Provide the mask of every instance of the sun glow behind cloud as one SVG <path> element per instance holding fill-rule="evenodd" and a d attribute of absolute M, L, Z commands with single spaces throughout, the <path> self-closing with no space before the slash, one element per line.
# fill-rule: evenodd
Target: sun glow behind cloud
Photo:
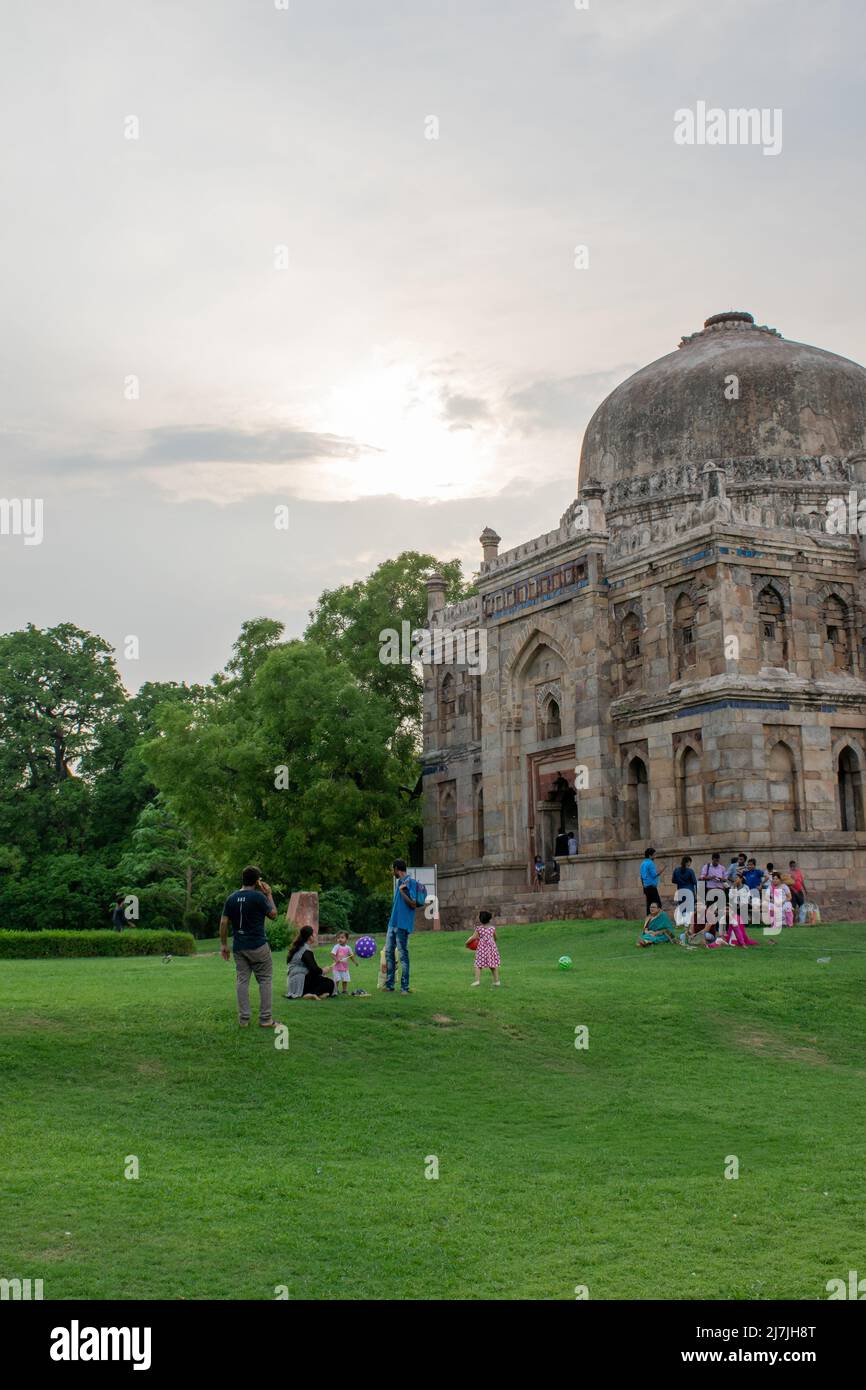
<path fill-rule="evenodd" d="M 485 424 L 479 428 L 457 423 L 446 414 L 441 380 L 410 365 L 392 363 L 380 365 L 336 387 L 324 401 L 321 419 L 317 424 L 343 436 L 363 441 L 370 449 L 353 460 L 328 460 L 323 469 L 323 493 L 333 497 L 335 490 L 350 498 L 390 494 L 406 499 L 441 500 L 478 495 L 492 486 L 496 471 L 496 431 Z"/>
<path fill-rule="evenodd" d="M 251 422 L 217 431 L 158 431 L 155 447 L 146 448 L 132 466 L 176 503 L 208 499 L 224 506 L 257 495 L 283 495 L 301 500 L 339 502 L 388 495 L 404 500 L 437 501 L 470 498 L 499 489 L 508 433 L 491 419 L 485 403 L 464 390 L 452 391 L 452 377 L 394 361 L 373 365 L 324 392 L 301 427 L 296 421 Z"/>

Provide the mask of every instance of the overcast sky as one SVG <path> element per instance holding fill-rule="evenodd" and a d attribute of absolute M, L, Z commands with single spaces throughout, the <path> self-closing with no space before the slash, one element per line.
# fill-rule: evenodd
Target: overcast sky
<path fill-rule="evenodd" d="M 581 434 L 594 408 L 616 383 L 726 307 L 745 308 L 783 333 L 865 362 L 862 71 L 866 9 L 860 0 L 594 0 L 582 11 L 570 0 L 286 0 L 89 0 L 49 5 L 0 0 L 2 320 L 0 343 L 0 497 L 44 498 L 43 544 L 0 535 L 1 629 L 71 620 L 120 646 L 128 633 L 140 638 L 140 660 L 118 662 L 130 690 L 146 679 L 204 679 L 223 665 L 243 619 L 270 614 L 298 635 L 320 590 L 365 575 L 381 560 L 411 547 L 478 565 L 480 530 L 492 524 L 508 547 L 555 526 L 574 495 Z M 784 142 L 776 157 L 755 146 L 684 146 L 674 143 L 675 110 L 708 105 L 782 109 Z M 289 506 L 289 531 L 274 529 L 274 507 Z M 575 268 L 575 246 L 588 246 L 589 268 Z"/>

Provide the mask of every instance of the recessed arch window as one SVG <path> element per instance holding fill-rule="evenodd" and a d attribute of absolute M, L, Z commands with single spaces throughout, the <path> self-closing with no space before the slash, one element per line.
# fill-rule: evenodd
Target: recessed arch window
<path fill-rule="evenodd" d="M 553 695 L 548 695 L 543 703 L 541 715 L 541 739 L 552 739 L 561 737 L 562 729 L 561 712 L 559 703 Z"/>
<path fill-rule="evenodd" d="M 700 835 L 705 834 L 704 813 L 704 794 L 701 756 L 693 746 L 687 745 L 683 750 L 679 760 L 678 773 L 679 807 L 680 811 L 681 831 L 685 836 Z"/>
<path fill-rule="evenodd" d="M 697 608 L 691 595 L 682 592 L 675 602 L 673 612 L 674 646 L 676 676 L 679 677 L 696 664 Z"/>
<path fill-rule="evenodd" d="M 439 820 L 440 840 L 443 860 L 450 861 L 456 859 L 457 837 L 457 809 L 456 788 L 454 782 L 448 782 L 440 785 L 439 794 Z"/>
<path fill-rule="evenodd" d="M 831 669 L 846 671 L 850 670 L 851 659 L 848 605 L 836 594 L 830 594 L 824 603 L 824 612 L 825 664 Z"/>
<path fill-rule="evenodd" d="M 767 584 L 759 593 L 757 599 L 757 612 L 759 649 L 764 664 L 776 667 L 787 667 L 789 654 L 787 625 L 782 597 L 773 585 Z"/>
<path fill-rule="evenodd" d="M 649 788 L 647 767 L 642 757 L 635 755 L 629 760 L 626 770 L 625 797 L 625 823 L 627 840 L 647 840 L 650 834 L 649 819 Z"/>
<path fill-rule="evenodd" d="M 779 740 L 770 752 L 767 764 L 767 772 L 771 833 L 777 837 L 800 829 L 800 819 L 795 758 L 792 750 L 786 742 Z"/>
<path fill-rule="evenodd" d="M 844 831 L 861 831 L 864 827 L 862 769 L 858 753 L 849 744 L 840 750 L 837 761 L 837 787 L 840 827 Z"/>
<path fill-rule="evenodd" d="M 440 706 L 443 732 L 447 732 L 453 729 L 456 709 L 456 683 L 453 675 L 449 672 L 443 676 L 440 689 Z"/>
<path fill-rule="evenodd" d="M 628 688 L 640 684 L 642 676 L 641 625 L 636 613 L 630 612 L 621 620 L 619 636 L 622 656 L 623 687 Z"/>

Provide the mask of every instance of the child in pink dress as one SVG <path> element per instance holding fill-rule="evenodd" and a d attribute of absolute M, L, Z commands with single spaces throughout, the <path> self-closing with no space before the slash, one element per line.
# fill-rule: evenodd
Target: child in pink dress
<path fill-rule="evenodd" d="M 333 947 L 331 953 L 334 959 L 333 977 L 336 994 L 338 984 L 342 985 L 342 994 L 346 994 L 351 977 L 349 970 L 349 962 L 356 959 L 348 943 L 348 932 L 339 932 L 336 943 Z"/>
<path fill-rule="evenodd" d="M 475 953 L 475 977 L 471 987 L 480 985 L 481 969 L 488 968 L 492 971 L 494 985 L 498 987 L 501 983 L 499 977 L 500 955 L 496 944 L 495 927 L 491 926 L 492 914 L 488 911 L 480 911 L 478 918 L 479 924 L 476 929 L 478 941 Z"/>

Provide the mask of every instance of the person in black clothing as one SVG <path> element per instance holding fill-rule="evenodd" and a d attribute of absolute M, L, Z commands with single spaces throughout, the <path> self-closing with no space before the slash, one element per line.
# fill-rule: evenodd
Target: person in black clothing
<path fill-rule="evenodd" d="M 227 943 L 228 927 L 232 927 L 239 1023 L 242 1028 L 250 1025 L 249 981 L 251 973 L 256 975 L 260 994 L 260 1027 L 273 1028 L 275 1023 L 272 1017 L 272 958 L 265 927 L 265 919 L 276 919 L 277 912 L 270 887 L 263 879 L 259 867 L 249 866 L 242 871 L 242 887 L 227 898 L 220 921 L 221 954 L 224 960 L 232 958 Z"/>
<path fill-rule="evenodd" d="M 288 950 L 288 965 L 287 998 L 306 998 L 325 999 L 334 995 L 335 985 L 333 980 L 325 977 L 330 972 L 331 966 L 322 971 L 308 945 L 313 935 L 313 927 L 306 926 L 301 928 Z"/>
<path fill-rule="evenodd" d="M 682 856 L 680 865 L 672 871 L 672 879 L 677 891 L 675 897 L 675 922 L 690 931 L 696 913 L 697 893 L 697 880 L 690 855 Z"/>
<path fill-rule="evenodd" d="M 125 899 L 123 894 L 118 894 L 112 914 L 112 926 L 115 931 L 122 931 L 126 924 L 125 905 Z"/>

